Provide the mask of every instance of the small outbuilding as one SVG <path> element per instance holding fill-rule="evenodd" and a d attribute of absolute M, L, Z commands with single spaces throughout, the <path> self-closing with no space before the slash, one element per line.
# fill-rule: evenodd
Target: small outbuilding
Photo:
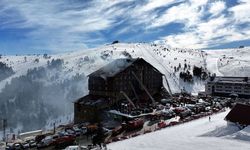
<path fill-rule="evenodd" d="M 228 114 L 225 118 L 225 120 L 230 122 L 238 124 L 244 126 L 250 125 L 250 105 L 243 104 L 239 103 L 237 103 Z"/>

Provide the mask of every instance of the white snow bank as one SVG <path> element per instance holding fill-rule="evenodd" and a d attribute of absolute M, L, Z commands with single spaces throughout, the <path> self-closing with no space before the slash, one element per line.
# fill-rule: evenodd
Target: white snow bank
<path fill-rule="evenodd" d="M 250 142 L 250 127 L 249 126 L 235 133 L 230 136 L 227 137 L 230 138 L 240 140 L 246 141 Z M 250 145 L 249 146 L 250 148 Z"/>
<path fill-rule="evenodd" d="M 229 110 L 228 111 L 215 115 L 211 117 L 211 122 L 209 122 L 208 117 L 193 121 L 180 125 L 175 126 L 151 133 L 140 136 L 126 140 L 109 144 L 108 148 L 112 150 L 160 150 L 164 149 L 179 150 L 195 150 L 193 149 L 212 150 L 245 150 L 249 149 L 250 143 L 245 140 L 249 136 L 250 130 L 249 128 L 245 128 L 244 130 L 240 131 L 235 127 L 231 126 L 227 126 L 227 122 L 223 118 L 228 114 Z M 237 137 L 235 141 L 233 137 Z"/>

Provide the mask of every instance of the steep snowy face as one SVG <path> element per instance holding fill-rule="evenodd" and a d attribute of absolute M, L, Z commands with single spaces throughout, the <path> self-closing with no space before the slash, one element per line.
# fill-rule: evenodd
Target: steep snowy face
<path fill-rule="evenodd" d="M 201 90 L 204 90 L 204 85 L 207 74 L 212 73 L 219 75 L 233 75 L 238 76 L 249 75 L 250 59 L 250 52 L 248 48 L 223 50 L 203 51 L 192 49 L 179 49 L 166 47 L 165 45 L 138 43 L 129 44 L 121 43 L 108 45 L 97 48 L 75 52 L 55 55 L 46 55 L 6 56 L 1 56 L 0 60 L 14 71 L 4 75 L 0 82 L 0 116 L 9 118 L 9 125 L 14 128 L 18 126 L 22 129 L 27 130 L 31 130 L 31 126 L 35 129 L 44 127 L 47 120 L 52 120 L 58 116 L 67 115 L 73 113 L 73 101 L 82 96 L 88 93 L 88 75 L 95 71 L 119 58 L 143 58 L 164 74 L 167 79 L 170 88 L 173 93 L 183 90 L 196 93 Z M 164 78 L 163 83 L 167 90 L 169 90 L 166 80 Z M 122 66 L 125 64 L 117 64 L 117 66 Z M 32 125 L 29 120 L 34 120 Z"/>

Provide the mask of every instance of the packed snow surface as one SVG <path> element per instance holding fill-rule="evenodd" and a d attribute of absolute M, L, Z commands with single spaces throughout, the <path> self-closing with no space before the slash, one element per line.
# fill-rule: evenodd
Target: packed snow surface
<path fill-rule="evenodd" d="M 194 150 L 198 149 L 207 150 L 248 150 L 250 147 L 250 127 L 247 127 L 241 130 L 236 126 L 227 123 L 224 118 L 230 110 L 226 110 L 228 111 L 222 113 L 211 116 L 211 122 L 207 117 L 179 125 L 167 128 L 154 132 L 143 135 L 126 140 L 109 144 L 107 149 L 116 150 L 161 150 L 165 149 L 174 150 Z"/>

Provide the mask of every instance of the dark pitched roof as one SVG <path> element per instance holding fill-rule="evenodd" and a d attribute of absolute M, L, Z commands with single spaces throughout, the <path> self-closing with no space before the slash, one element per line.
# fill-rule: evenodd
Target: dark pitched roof
<path fill-rule="evenodd" d="M 250 125 L 250 105 L 248 105 L 237 103 L 228 114 L 225 118 L 225 120 L 232 122 L 237 123 L 244 125 Z"/>
<path fill-rule="evenodd" d="M 76 103 L 87 106 L 98 107 L 105 107 L 109 102 L 109 98 L 107 97 L 101 96 L 91 95 L 87 95 L 85 96 L 80 98 L 73 103 Z"/>
<path fill-rule="evenodd" d="M 132 59 L 125 58 L 121 59 L 117 59 L 113 61 L 105 66 L 90 74 L 88 76 L 96 77 L 100 77 L 104 78 L 104 79 L 108 77 L 112 77 L 119 73 L 123 71 L 130 66 L 135 62 L 139 60 L 142 60 L 149 64 L 149 63 L 144 60 L 145 59 L 140 58 Z M 161 72 L 157 70 L 158 69 L 154 69 L 156 70 L 159 72 Z M 153 67 L 151 64 L 150 65 Z"/>

